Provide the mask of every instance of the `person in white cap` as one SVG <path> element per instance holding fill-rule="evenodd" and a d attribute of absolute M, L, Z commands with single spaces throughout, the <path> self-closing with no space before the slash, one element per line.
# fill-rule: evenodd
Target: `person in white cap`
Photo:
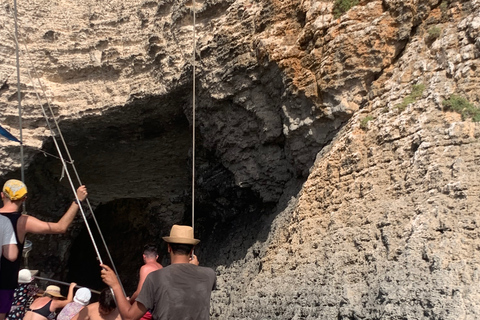
<path fill-rule="evenodd" d="M 49 285 L 44 292 L 42 297 L 36 299 L 27 311 L 25 315 L 24 320 L 50 320 L 55 318 L 56 314 L 55 315 L 56 310 L 65 307 L 69 303 L 73 301 L 73 290 L 77 283 L 70 283 L 68 294 L 66 299 L 60 292 L 60 287 L 53 285 Z"/>
<path fill-rule="evenodd" d="M 18 252 L 22 252 L 25 239 L 27 233 L 42 234 L 60 234 L 65 233 L 72 222 L 79 208 L 76 198 L 58 222 L 46 222 L 26 214 L 22 214 L 22 207 L 27 198 L 27 187 L 21 180 L 11 179 L 4 184 L 1 194 L 3 205 L 0 209 L 0 214 L 9 219 L 13 228 L 16 237 Z M 13 295 L 18 283 L 17 281 L 20 268 L 21 254 L 18 254 L 17 258 L 12 262 L 2 257 L 0 277 L 0 320 L 4 320 L 6 312 L 9 312 L 13 299 Z M 87 196 L 87 191 L 85 186 L 80 186 L 77 190 L 77 196 L 78 200 L 83 201 Z"/>
<path fill-rule="evenodd" d="M 69 320 L 79 313 L 83 308 L 89 304 L 91 297 L 91 291 L 87 288 L 79 288 L 76 292 L 72 302 L 66 305 L 58 315 L 56 320 Z"/>
<path fill-rule="evenodd" d="M 113 295 L 111 289 L 107 287 L 100 292 L 99 298 L 98 302 L 90 304 L 86 307 L 81 310 L 72 320 L 122 320 Z"/>
<path fill-rule="evenodd" d="M 167 243 L 171 261 L 171 265 L 152 272 L 148 275 L 136 300 L 132 305 L 126 299 L 116 275 L 109 266 L 102 264 L 101 276 L 104 282 L 112 288 L 116 297 L 119 310 L 123 320 L 138 320 L 150 309 L 154 320 L 188 319 L 205 320 L 210 319 L 210 301 L 211 293 L 216 285 L 216 275 L 213 269 L 199 266 L 196 256 L 192 264 L 193 247 L 201 241 L 194 238 L 193 228 L 188 226 L 174 225 L 171 230 L 169 237 L 162 237 Z"/>
<path fill-rule="evenodd" d="M 23 269 L 19 271 L 18 282 L 19 284 L 14 293 L 13 302 L 10 310 L 7 314 L 6 319 L 9 320 L 23 320 L 27 308 L 31 305 L 34 300 L 34 297 L 39 291 L 37 284 L 33 282 L 34 279 L 30 270 L 28 269 Z"/>

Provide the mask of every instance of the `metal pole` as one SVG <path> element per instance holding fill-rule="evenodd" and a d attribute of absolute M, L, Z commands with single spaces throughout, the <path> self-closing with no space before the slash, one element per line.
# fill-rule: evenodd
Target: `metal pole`
<path fill-rule="evenodd" d="M 70 283 L 65 282 L 52 279 L 36 276 L 33 277 L 36 279 L 43 280 L 55 283 L 66 285 L 70 286 Z M 100 292 L 99 291 L 88 288 L 91 292 L 98 294 L 100 294 Z M 87 288 L 82 286 L 76 285 L 75 288 Z"/>

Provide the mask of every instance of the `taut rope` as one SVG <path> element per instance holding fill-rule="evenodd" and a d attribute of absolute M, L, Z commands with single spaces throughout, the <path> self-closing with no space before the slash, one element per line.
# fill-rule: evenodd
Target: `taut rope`
<path fill-rule="evenodd" d="M 101 264 L 104 264 L 100 254 L 86 217 L 84 210 L 77 196 L 75 187 L 73 182 L 64 157 L 56 139 L 56 135 L 51 125 L 35 85 L 29 69 L 27 68 L 28 75 L 34 89 L 34 91 L 40 106 L 47 125 L 51 133 L 52 139 L 59 155 L 58 159 L 62 162 L 63 167 L 68 179 L 81 213 L 96 253 L 98 259 Z M 57 121 L 43 85 L 39 78 L 37 76 L 37 80 L 47 103 L 50 113 L 62 142 L 64 148 L 69 159 L 68 163 L 71 165 L 77 180 L 80 185 L 84 185 L 81 181 L 68 148 Z M 125 291 L 108 248 L 100 228 L 89 200 L 86 197 L 86 202 L 99 233 L 100 236 L 115 273 L 118 279 L 124 293 L 125 295 Z M 26 53 L 29 61 L 34 72 L 36 74 L 35 66 L 31 59 L 27 46 L 24 44 Z M 17 56 L 19 51 L 18 32 L 16 27 L 15 40 L 17 48 Z M 15 14 L 15 26 L 17 26 L 17 17 Z M 23 155 L 22 157 L 22 169 L 23 167 Z M 41 151 L 45 154 L 49 154 L 48 153 Z"/>
<path fill-rule="evenodd" d="M 22 129 L 23 126 L 22 121 L 22 108 L 21 101 L 20 78 L 20 74 L 19 53 L 18 36 L 17 13 L 17 4 L 16 0 L 14 0 L 14 20 L 15 30 L 16 58 L 17 80 L 17 92 L 18 102 L 19 124 L 19 132 L 20 148 L 21 170 L 21 181 L 25 183 L 24 162 L 23 138 Z M 22 205 L 23 213 L 26 213 L 26 209 L 25 202 L 24 201 Z"/>
<path fill-rule="evenodd" d="M 193 82 L 192 89 L 192 223 L 192 228 L 194 231 L 195 206 L 194 201 L 195 203 L 195 143 L 196 135 L 195 137 L 196 117 L 196 78 L 196 62 L 195 64 L 196 56 L 196 7 L 195 9 L 196 4 L 195 0 L 192 0 L 193 10 L 193 42 L 192 59 L 193 75 L 192 84 Z"/>

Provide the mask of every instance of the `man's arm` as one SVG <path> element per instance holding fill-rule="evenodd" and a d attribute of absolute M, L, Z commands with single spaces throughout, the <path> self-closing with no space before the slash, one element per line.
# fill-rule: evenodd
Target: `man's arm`
<path fill-rule="evenodd" d="M 24 228 L 19 228 L 19 230 L 24 230 L 22 235 L 22 239 L 25 237 L 26 233 L 47 234 L 58 234 L 65 233 L 75 217 L 76 213 L 78 212 L 79 206 L 77 203 L 73 202 L 69 208 L 59 221 L 55 223 L 42 221 L 32 216 L 24 216 Z M 88 194 L 85 186 L 80 186 L 77 190 L 77 196 L 80 201 L 84 201 Z"/>
<path fill-rule="evenodd" d="M 117 304 L 118 309 L 121 315 L 123 320 L 137 320 L 141 318 L 147 311 L 146 307 L 142 304 L 136 301 L 131 305 L 123 293 L 122 289 L 116 275 L 109 266 L 101 264 L 102 269 L 101 272 L 101 276 L 104 283 L 111 287 L 114 293 Z"/>
<path fill-rule="evenodd" d="M 2 246 L 2 253 L 4 257 L 8 260 L 13 262 L 14 261 L 17 259 L 18 255 L 18 248 L 17 244 L 7 244 Z"/>
<path fill-rule="evenodd" d="M 72 282 L 69 287 L 68 295 L 67 296 L 66 300 L 61 300 L 55 299 L 52 301 L 52 305 L 54 309 L 59 309 L 63 308 L 69 303 L 73 301 L 73 296 L 74 298 L 73 291 L 74 289 L 77 284 L 73 282 Z"/>

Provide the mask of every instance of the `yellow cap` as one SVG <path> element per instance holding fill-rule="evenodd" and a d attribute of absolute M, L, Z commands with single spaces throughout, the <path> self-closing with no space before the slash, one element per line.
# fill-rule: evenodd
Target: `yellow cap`
<path fill-rule="evenodd" d="M 3 192 L 9 199 L 13 201 L 22 199 L 26 196 L 27 192 L 27 188 L 25 184 L 22 181 L 14 179 L 11 179 L 6 182 L 3 187 Z"/>

